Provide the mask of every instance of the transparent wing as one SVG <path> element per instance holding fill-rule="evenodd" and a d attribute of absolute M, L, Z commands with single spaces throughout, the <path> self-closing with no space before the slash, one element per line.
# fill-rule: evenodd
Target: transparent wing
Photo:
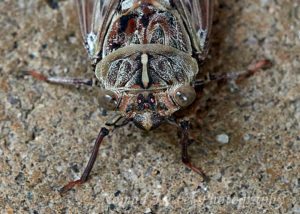
<path fill-rule="evenodd" d="M 210 34 L 211 30 L 213 14 L 213 0 L 178 0 L 174 2 L 184 21 L 188 28 L 188 30 L 192 38 L 192 42 L 195 49 L 200 58 L 204 59 L 208 51 L 209 41 Z"/>
<path fill-rule="evenodd" d="M 114 13 L 120 1 L 118 0 L 76 0 L 78 10 L 78 14 L 80 22 L 80 26 L 86 49 L 90 58 L 93 58 L 95 54 L 96 45 L 99 45 L 99 41 L 101 43 L 103 35 L 105 34 L 105 30 L 109 21 Z"/>

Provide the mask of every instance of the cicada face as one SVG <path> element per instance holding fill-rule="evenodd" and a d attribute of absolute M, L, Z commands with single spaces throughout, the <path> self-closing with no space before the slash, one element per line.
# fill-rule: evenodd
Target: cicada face
<path fill-rule="evenodd" d="M 199 63 L 206 58 L 212 19 L 213 0 L 93 0 L 77 0 L 82 31 L 86 49 L 95 66 L 95 74 L 101 83 L 100 103 L 105 109 L 119 111 L 123 116 L 133 121 L 138 127 L 149 130 L 159 126 L 163 120 L 169 117 L 175 112 L 190 105 L 195 100 L 196 94 L 192 84 L 199 70 Z"/>

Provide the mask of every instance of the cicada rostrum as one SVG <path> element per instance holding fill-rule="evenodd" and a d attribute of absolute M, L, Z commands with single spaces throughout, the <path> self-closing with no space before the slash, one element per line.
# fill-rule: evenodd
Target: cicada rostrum
<path fill-rule="evenodd" d="M 195 86 L 197 73 L 199 73 L 200 65 L 207 56 L 213 13 L 213 0 L 76 0 L 80 24 L 86 50 L 91 60 L 96 77 L 99 82 L 99 103 L 104 109 L 117 112 L 116 116 L 111 118 L 106 124 L 115 127 L 124 125 L 131 121 L 140 129 L 149 130 L 154 129 L 165 121 L 171 122 L 179 127 L 183 133 L 182 146 L 182 161 L 194 171 L 204 177 L 203 172 L 192 164 L 187 154 L 188 136 L 188 121 L 178 121 L 172 116 L 175 112 L 192 104 L 196 97 Z M 80 179 L 72 182 L 63 187 L 62 191 L 66 191 L 75 185 L 86 181 L 96 159 L 99 147 L 103 139 L 110 132 L 103 126 L 95 143 L 91 157 Z M 30 75 L 51 83 L 70 84 L 82 84 L 91 85 L 91 81 L 78 79 L 74 79 L 46 77 L 34 72 L 29 72 Z"/>

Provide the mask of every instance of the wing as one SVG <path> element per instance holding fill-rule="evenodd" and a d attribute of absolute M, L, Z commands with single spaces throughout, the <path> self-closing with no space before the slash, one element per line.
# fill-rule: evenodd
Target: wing
<path fill-rule="evenodd" d="M 101 47 L 103 37 L 105 33 L 108 26 L 109 21 L 112 17 L 115 11 L 119 4 L 120 0 L 76 0 L 81 31 L 85 43 L 85 47 L 87 51 L 90 58 L 94 58 L 96 53 L 95 53 L 97 46 Z"/>
<path fill-rule="evenodd" d="M 190 35 L 192 39 L 192 43 L 196 53 L 202 61 L 206 56 L 208 51 L 209 43 L 209 39 L 211 30 L 213 14 L 213 0 L 175 0 L 174 3 L 188 29 Z"/>

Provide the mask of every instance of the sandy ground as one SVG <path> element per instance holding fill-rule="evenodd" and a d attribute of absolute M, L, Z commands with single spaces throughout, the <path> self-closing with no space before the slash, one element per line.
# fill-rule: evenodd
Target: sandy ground
<path fill-rule="evenodd" d="M 76 88 L 52 85 L 30 78 L 22 76 L 22 72 L 33 70 L 49 76 L 93 77 L 81 40 L 75 8 L 72 1 L 60 2 L 59 9 L 53 10 L 41 0 L 5 0 L 0 2 L 0 151 L 0 213 L 187 213 L 300 213 L 300 125 L 300 2 L 293 0 L 278 1 L 274 0 L 216 0 L 212 45 L 209 58 L 200 72 L 218 73 L 243 71 L 261 59 L 270 59 L 273 63 L 271 68 L 257 73 L 244 81 L 235 88 L 229 83 L 223 85 L 211 84 L 199 95 L 196 104 L 197 108 L 189 111 L 192 143 L 189 148 L 193 163 L 203 169 L 211 180 L 201 184 L 199 176 L 181 163 L 180 146 L 176 128 L 166 124 L 151 132 L 143 132 L 131 124 L 114 131 L 105 141 L 100 150 L 100 154 L 88 182 L 75 188 L 62 198 L 57 191 L 69 181 L 80 177 L 90 154 L 95 138 L 108 116 L 103 115 L 93 91 L 83 87 Z M 215 139 L 222 134 L 229 137 L 229 143 L 220 143 Z"/>

